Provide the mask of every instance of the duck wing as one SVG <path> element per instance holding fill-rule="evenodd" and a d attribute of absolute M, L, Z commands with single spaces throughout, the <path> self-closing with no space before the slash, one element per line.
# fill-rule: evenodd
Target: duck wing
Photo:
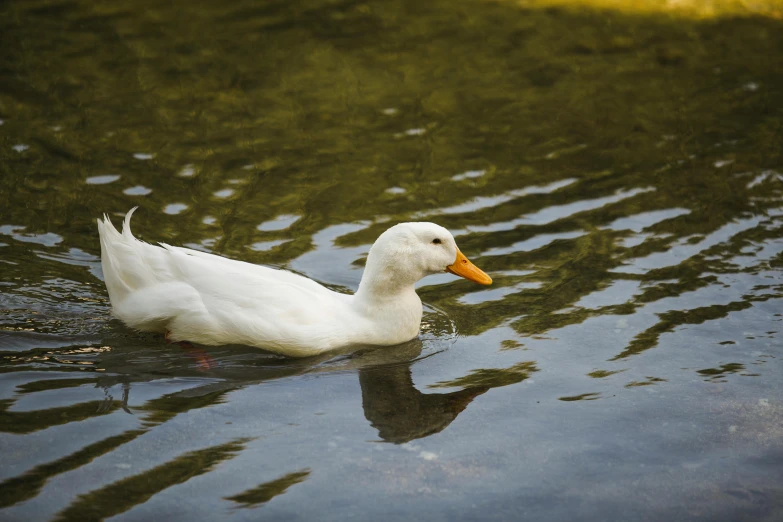
<path fill-rule="evenodd" d="M 280 351 L 282 346 L 303 349 L 318 344 L 318 340 L 335 336 L 335 326 L 344 323 L 349 296 L 336 293 L 309 279 L 294 273 L 230 259 L 190 249 L 165 245 L 157 246 L 138 241 L 129 230 L 132 211 L 126 216 L 122 234 L 118 233 L 106 216 L 98 225 L 101 238 L 103 271 L 115 315 L 130 326 L 145 331 L 170 331 L 172 341 L 185 340 L 211 345 L 234 343 L 273 347 Z"/>

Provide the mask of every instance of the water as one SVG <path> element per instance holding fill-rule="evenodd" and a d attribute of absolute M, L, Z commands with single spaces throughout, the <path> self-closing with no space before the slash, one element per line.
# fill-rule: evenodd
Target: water
<path fill-rule="evenodd" d="M 463 0 L 426 2 L 236 2 L 6 2 L 1 6 L 0 159 L 0 321 L 0 517 L 6 520 L 215 520 L 297 519 L 310 520 L 778 520 L 783 516 L 783 395 L 780 381 L 783 319 L 783 128 L 783 29 L 775 16 L 691 18 L 673 13 L 603 11 L 590 5 L 546 8 Z M 422 336 L 406 345 L 293 360 L 239 346 L 186 351 L 129 330 L 111 318 L 101 275 L 95 219 L 106 212 L 115 219 L 137 204 L 133 230 L 141 237 L 295 270 L 341 291 L 356 290 L 366 249 L 384 228 L 403 220 L 433 220 L 453 231 L 463 251 L 496 281 L 487 289 L 444 273 L 418 285 L 426 308 Z"/>

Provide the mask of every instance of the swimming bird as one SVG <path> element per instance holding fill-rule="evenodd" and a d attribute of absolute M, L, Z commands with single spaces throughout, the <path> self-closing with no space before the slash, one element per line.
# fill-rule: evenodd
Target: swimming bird
<path fill-rule="evenodd" d="M 352 295 L 335 292 L 310 279 L 294 273 L 162 243 L 158 246 L 142 242 L 132 235 L 130 224 L 133 208 L 125 216 L 122 233 L 118 232 L 106 215 L 98 220 L 102 269 L 114 316 L 136 330 L 163 333 L 170 342 L 184 341 L 206 345 L 242 344 L 294 357 L 308 356 L 351 345 L 395 345 L 411 340 L 419 334 L 423 306 L 413 285 L 427 275 L 449 272 L 483 285 L 491 285 L 492 279 L 467 259 L 458 248 L 452 234 L 438 224 L 422 222 L 400 223 L 383 232 L 371 247 L 358 290 Z"/>

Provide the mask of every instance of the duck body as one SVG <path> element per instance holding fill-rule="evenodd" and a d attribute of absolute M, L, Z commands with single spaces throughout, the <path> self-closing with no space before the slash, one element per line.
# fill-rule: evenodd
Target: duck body
<path fill-rule="evenodd" d="M 447 230 L 431 223 L 404 223 L 387 230 L 371 248 L 362 280 L 356 293 L 351 295 L 335 292 L 310 279 L 294 273 L 226 258 L 190 249 L 163 244 L 156 246 L 137 240 L 130 230 L 130 220 L 134 209 L 126 214 L 122 234 L 115 229 L 108 217 L 98 220 L 102 268 L 114 315 L 130 327 L 143 331 L 164 333 L 171 342 L 186 341 L 207 345 L 239 344 L 258 347 L 288 356 L 309 356 L 340 347 L 359 344 L 394 345 L 418 336 L 422 313 L 421 303 L 413 284 L 423 276 L 444 270 L 456 262 L 456 245 Z M 472 268 L 491 279 L 465 260 Z"/>

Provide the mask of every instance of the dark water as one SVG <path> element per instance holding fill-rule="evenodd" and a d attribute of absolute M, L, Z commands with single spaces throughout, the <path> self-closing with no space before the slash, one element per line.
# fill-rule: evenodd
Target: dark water
<path fill-rule="evenodd" d="M 783 520 L 783 238 L 783 26 L 777 19 L 720 17 L 696 20 L 667 15 L 529 8 L 513 2 L 449 1 L 86 2 L 10 1 L 0 4 L 0 322 L 0 517 L 4 520 L 217 520 L 230 515 L 231 520 Z M 430 219 L 451 229 L 465 253 L 496 281 L 486 289 L 446 274 L 421 281 L 426 318 L 421 338 L 402 346 L 292 360 L 238 346 L 186 351 L 129 330 L 111 318 L 101 275 L 95 219 L 105 211 L 116 217 L 138 204 L 133 228 L 140 237 L 292 269 L 338 289 L 355 290 L 368 246 L 390 223 Z"/>

